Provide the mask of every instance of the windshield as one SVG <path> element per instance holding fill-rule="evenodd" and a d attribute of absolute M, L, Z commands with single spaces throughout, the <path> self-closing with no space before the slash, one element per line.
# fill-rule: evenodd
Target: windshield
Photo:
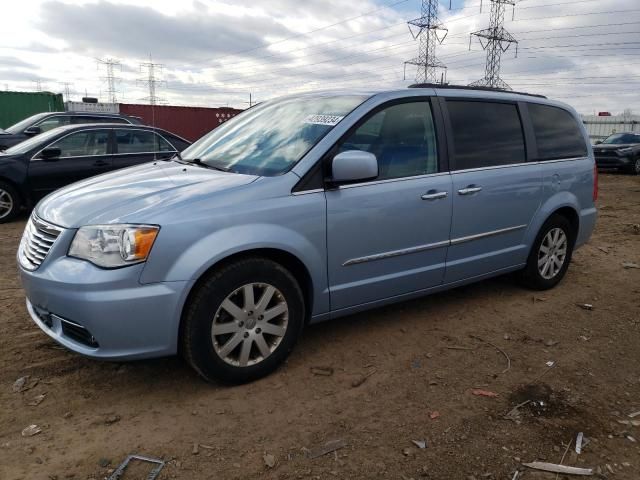
<path fill-rule="evenodd" d="M 618 134 L 614 134 L 605 139 L 602 143 L 605 144 L 627 144 L 640 143 L 640 135 L 627 133 L 620 133 Z"/>
<path fill-rule="evenodd" d="M 32 137 L 5 150 L 4 153 L 9 155 L 16 154 L 22 154 L 27 152 L 32 149 L 37 147 L 41 144 L 60 133 L 58 129 L 55 128 L 46 132 Z"/>
<path fill-rule="evenodd" d="M 207 166 L 232 172 L 264 176 L 274 176 L 288 171 L 321 139 L 344 117 L 364 101 L 368 97 L 351 95 L 347 96 L 290 97 L 269 101 L 249 109 L 220 126 L 185 150 L 182 154 L 183 160 L 193 160 L 198 159 Z"/>
<path fill-rule="evenodd" d="M 21 133 L 25 129 L 30 126 L 38 120 L 50 114 L 49 112 L 43 113 L 33 115 L 5 129 L 8 133 L 15 134 Z"/>

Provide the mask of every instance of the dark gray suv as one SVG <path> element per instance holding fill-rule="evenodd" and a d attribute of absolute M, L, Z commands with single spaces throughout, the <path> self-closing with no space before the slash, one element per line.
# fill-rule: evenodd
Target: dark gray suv
<path fill-rule="evenodd" d="M 62 112 L 45 112 L 33 115 L 9 127 L 5 130 L 0 130 L 0 151 L 4 150 L 25 140 L 39 134 L 57 127 L 73 124 L 102 123 L 117 123 L 139 125 L 142 123 L 138 118 L 115 113 Z"/>

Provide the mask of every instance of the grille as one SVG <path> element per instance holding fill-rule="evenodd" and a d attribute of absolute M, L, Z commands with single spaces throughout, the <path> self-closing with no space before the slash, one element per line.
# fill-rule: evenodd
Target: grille
<path fill-rule="evenodd" d="M 613 158 L 614 157 L 618 158 L 617 152 L 614 150 L 595 150 L 594 153 L 596 157 L 609 157 Z"/>
<path fill-rule="evenodd" d="M 62 230 L 59 228 L 43 221 L 34 216 L 32 216 L 26 226 L 23 235 L 19 249 L 19 257 L 21 266 L 26 269 L 31 271 L 35 270 L 39 267 L 46 257 Z"/>
<path fill-rule="evenodd" d="M 63 334 L 72 339 L 78 342 L 93 348 L 98 348 L 99 346 L 98 342 L 88 330 L 81 325 L 59 317 L 58 316 Z"/>

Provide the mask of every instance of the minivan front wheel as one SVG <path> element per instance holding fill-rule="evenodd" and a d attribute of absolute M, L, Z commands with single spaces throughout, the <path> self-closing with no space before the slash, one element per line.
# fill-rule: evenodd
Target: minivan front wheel
<path fill-rule="evenodd" d="M 265 258 L 256 257 L 244 259 L 226 266 L 212 273 L 194 292 L 185 312 L 182 336 L 182 345 L 185 358 L 202 377 L 209 381 L 218 380 L 228 383 L 245 383 L 267 375 L 278 367 L 286 358 L 294 346 L 303 326 L 305 311 L 302 291 L 292 274 L 278 263 Z"/>
<path fill-rule="evenodd" d="M 21 206 L 20 198 L 14 187 L 7 183 L 0 181 L 0 224 L 8 222 L 14 219 L 19 211 Z"/>
<path fill-rule="evenodd" d="M 552 288 L 560 282 L 565 275 L 570 262 L 575 241 L 575 233 L 571 224 L 564 216 L 556 214 L 549 218 L 540 230 L 528 258 L 527 264 L 520 274 L 526 286 L 538 290 L 544 290 Z"/>

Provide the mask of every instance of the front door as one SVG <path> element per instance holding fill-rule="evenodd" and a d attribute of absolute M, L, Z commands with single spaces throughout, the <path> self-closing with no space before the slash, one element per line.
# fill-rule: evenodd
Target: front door
<path fill-rule="evenodd" d="M 71 133 L 49 144 L 44 148 L 60 148 L 60 156 L 55 158 L 43 159 L 37 155 L 30 162 L 28 174 L 31 191 L 34 199 L 38 199 L 52 191 L 74 182 L 109 171 L 111 167 L 112 158 L 110 152 L 110 129 L 91 129 Z"/>
<path fill-rule="evenodd" d="M 129 128 L 125 129 L 115 129 L 115 145 L 116 149 L 114 155 L 113 168 L 117 169 L 153 161 L 171 158 L 176 152 L 174 148 L 165 140 L 154 132 L 150 130 Z"/>
<path fill-rule="evenodd" d="M 526 231 L 541 202 L 542 187 L 541 170 L 537 163 L 527 163 L 527 159 L 524 135 L 517 104 L 485 101 L 447 100 L 447 110 L 451 128 L 452 151 L 453 211 L 451 230 L 451 243 L 448 253 L 445 283 L 466 279 L 522 264 L 526 261 L 528 251 L 524 241 Z"/>
<path fill-rule="evenodd" d="M 334 151 L 363 150 L 375 154 L 379 165 L 379 175 L 375 180 L 351 185 L 344 185 L 326 192 L 329 284 L 332 310 L 337 310 L 416 291 L 439 285 L 443 281 L 449 234 L 452 203 L 450 175 L 446 172 L 439 172 L 435 131 L 431 106 L 428 100 L 397 103 L 375 111 L 341 141 Z"/>

